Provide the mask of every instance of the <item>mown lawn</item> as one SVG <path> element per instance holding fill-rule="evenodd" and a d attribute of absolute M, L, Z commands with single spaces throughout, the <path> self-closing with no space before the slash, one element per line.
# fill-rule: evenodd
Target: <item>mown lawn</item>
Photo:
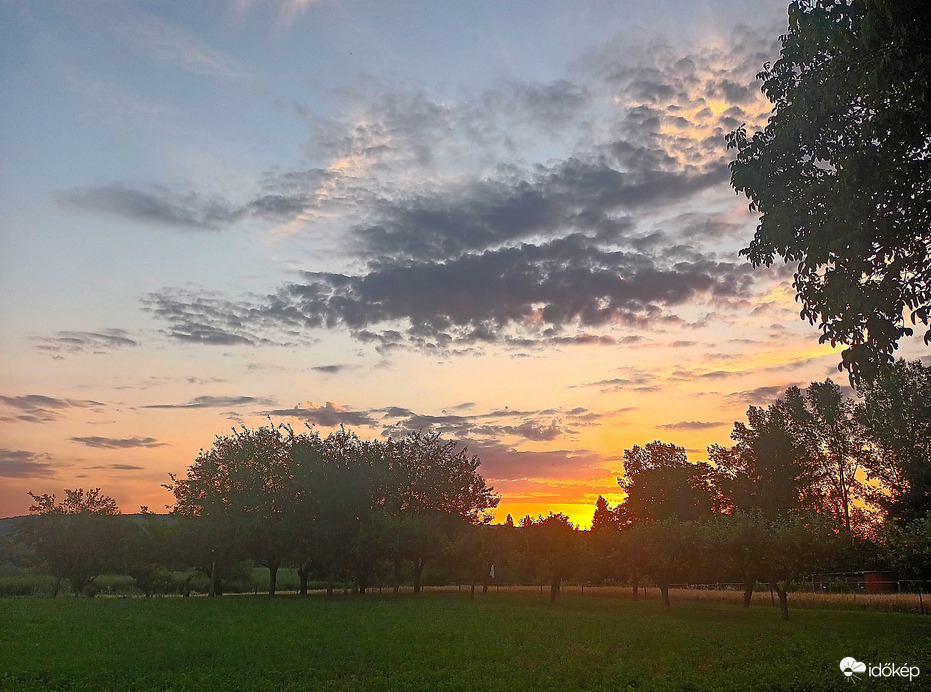
<path fill-rule="evenodd" d="M 676 602 L 668 615 L 653 601 L 566 596 L 554 607 L 536 595 L 486 594 L 471 602 L 465 594 L 432 593 L 420 596 L 275 597 L 68 599 L 11 598 L 0 600 L 0 690 L 484 690 L 850 690 L 853 683 L 841 674 L 838 662 L 848 655 L 866 663 L 918 664 L 924 674 L 915 681 L 862 679 L 860 689 L 924 689 L 931 677 L 931 617 L 898 613 L 796 609 L 787 623 L 780 620 L 776 609 L 756 606 L 748 610 L 730 604 Z"/>

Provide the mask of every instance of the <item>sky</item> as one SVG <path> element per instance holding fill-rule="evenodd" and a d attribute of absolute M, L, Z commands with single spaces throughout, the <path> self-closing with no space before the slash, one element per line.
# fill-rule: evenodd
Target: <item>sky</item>
<path fill-rule="evenodd" d="M 173 498 L 162 486 L 232 427 L 285 423 L 326 433 L 342 425 L 369 439 L 420 430 L 460 441 L 483 460 L 479 470 L 502 497 L 496 518 L 560 511 L 587 527 L 598 495 L 620 502 L 623 449 L 658 439 L 685 447 L 691 461 L 706 460 L 708 444 L 725 444 L 750 405 L 767 406 L 787 387 L 830 377 L 845 385 L 837 351 L 818 343 L 818 329 L 800 320 L 789 266 L 754 269 L 740 256 L 758 221 L 729 186 L 724 135 L 739 126 L 760 129 L 770 110 L 754 75 L 776 56 L 787 0 L 519 1 L 254 0 L 81 2 L 0 0 L 0 350 L 0 517 L 24 514 L 35 494 L 99 486 L 126 511 L 165 511 Z M 905 358 L 929 353 L 916 338 L 900 344 Z"/>

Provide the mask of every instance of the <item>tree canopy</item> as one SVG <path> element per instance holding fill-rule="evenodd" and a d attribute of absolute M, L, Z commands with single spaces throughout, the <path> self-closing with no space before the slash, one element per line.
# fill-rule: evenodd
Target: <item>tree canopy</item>
<path fill-rule="evenodd" d="M 755 266 L 771 265 L 777 255 L 796 264 L 795 288 L 802 305 L 801 316 L 822 329 L 821 341 L 846 345 L 839 368 L 848 370 L 853 380 L 872 377 L 890 363 L 899 339 L 913 333 L 908 323 L 929 325 L 931 314 L 931 86 L 931 4 L 923 0 L 797 0 L 789 5 L 789 24 L 777 62 L 765 65 L 758 77 L 773 108 L 766 128 L 750 136 L 743 126 L 728 136 L 726 144 L 737 152 L 730 166 L 732 187 L 750 198 L 750 209 L 761 215 L 753 241 L 742 251 Z M 931 328 L 923 336 L 931 342 Z"/>

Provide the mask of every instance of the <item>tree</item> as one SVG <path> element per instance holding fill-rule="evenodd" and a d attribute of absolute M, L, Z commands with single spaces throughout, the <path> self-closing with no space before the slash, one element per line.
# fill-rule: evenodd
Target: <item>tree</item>
<path fill-rule="evenodd" d="M 761 71 L 762 90 L 774 106 L 766 128 L 748 137 L 743 125 L 727 137 L 727 148 L 737 150 L 730 166 L 732 188 L 750 198 L 750 209 L 761 217 L 751 245 L 741 251 L 754 266 L 771 265 L 776 255 L 797 264 L 794 283 L 804 318 L 821 329 L 820 341 L 846 345 L 839 368 L 848 370 L 853 380 L 870 379 L 891 362 L 898 340 L 912 333 L 903 316 L 909 310 L 911 322 L 928 326 L 931 315 L 931 122 L 931 4 L 923 0 L 796 0 L 789 5 L 789 23 L 778 60 Z M 931 341 L 930 329 L 925 331 L 925 343 Z"/>
<path fill-rule="evenodd" d="M 891 563 L 904 572 L 919 579 L 919 593 L 924 592 L 925 585 L 931 576 L 931 513 L 924 518 L 914 520 L 904 525 L 894 524 L 887 527 L 886 538 L 886 551 Z M 926 612 L 920 596 L 920 605 L 922 613 Z"/>
<path fill-rule="evenodd" d="M 627 499 L 616 509 L 621 524 L 676 517 L 683 521 L 695 520 L 712 516 L 717 506 L 717 493 L 713 482 L 714 470 L 709 464 L 702 462 L 693 464 L 688 462 L 684 449 L 675 445 L 655 441 L 642 446 L 636 445 L 624 451 L 624 477 L 617 479 L 618 484 L 627 494 Z"/>
<path fill-rule="evenodd" d="M 827 563 L 833 558 L 840 548 L 836 540 L 836 535 L 820 516 L 815 514 L 775 520 L 769 523 L 764 539 L 764 573 L 768 582 L 778 595 L 782 619 L 788 619 L 788 588 L 793 581 Z"/>
<path fill-rule="evenodd" d="M 699 523 L 690 521 L 681 521 L 675 515 L 663 519 L 640 523 L 623 530 L 629 534 L 629 541 L 634 544 L 643 569 L 655 582 L 660 589 L 663 607 L 667 612 L 670 607 L 669 590 L 671 585 L 678 580 L 687 578 L 691 572 L 696 571 L 702 551 L 703 533 Z"/>
<path fill-rule="evenodd" d="M 880 379 L 862 385 L 859 390 L 863 400 L 856 413 L 876 451 L 866 460 L 868 476 L 882 483 L 883 492 L 876 493 L 872 499 L 885 509 L 888 520 L 900 525 L 924 518 L 931 509 L 931 369 L 922 365 L 920 361 L 907 362 L 900 359 Z"/>
<path fill-rule="evenodd" d="M 30 545 L 39 559 L 57 579 L 54 594 L 57 595 L 62 579 L 68 579 L 74 592 L 93 595 L 92 582 L 100 574 L 117 568 L 122 560 L 126 533 L 124 524 L 118 520 L 119 509 L 114 499 L 101 493 L 99 488 L 87 490 L 78 489 L 65 489 L 65 498 L 58 503 L 54 494 L 38 495 L 28 492 L 34 503 L 28 508 L 31 514 L 37 515 L 33 521 L 25 522 L 20 527 L 19 539 Z"/>
<path fill-rule="evenodd" d="M 402 532 L 397 543 L 403 555 L 413 564 L 415 594 L 421 592 L 423 571 L 427 561 L 441 556 L 446 541 L 456 534 L 463 524 L 475 525 L 486 524 L 491 520 L 490 510 L 497 506 L 500 498 L 477 471 L 480 459 L 452 441 L 443 440 L 439 434 L 427 435 L 417 432 L 397 441 L 374 444 L 373 453 L 380 456 L 387 469 L 383 499 L 379 509 L 396 517 L 395 527 Z"/>
<path fill-rule="evenodd" d="M 546 516 L 539 515 L 535 521 L 528 515 L 521 521 L 521 530 L 525 543 L 525 548 L 532 562 L 548 576 L 550 584 L 550 604 L 555 604 L 557 596 L 560 592 L 562 583 L 573 571 L 579 545 L 577 529 L 566 514 L 561 513 L 550 513 Z"/>
<path fill-rule="evenodd" d="M 171 483 L 166 486 L 175 496 L 174 514 L 199 518 L 201 529 L 209 539 L 209 572 L 211 579 L 211 595 L 222 593 L 221 572 L 244 551 L 270 570 L 270 596 L 275 594 L 277 571 L 292 544 L 289 511 L 294 493 L 290 468 L 290 450 L 294 437 L 292 432 L 285 436 L 280 429 L 269 426 L 252 430 L 245 428 L 224 436 L 217 436 L 211 449 L 201 451 L 183 480 L 171 475 Z"/>
<path fill-rule="evenodd" d="M 862 487 L 856 477 L 857 472 L 868 455 L 865 433 L 857 414 L 855 403 L 843 395 L 838 385 L 828 379 L 824 382 L 813 382 L 809 385 L 805 399 L 806 407 L 798 410 L 799 418 L 795 422 L 804 432 L 810 454 L 818 469 L 825 500 L 842 523 L 849 535 L 852 528 L 851 519 L 852 499 L 863 499 Z"/>
<path fill-rule="evenodd" d="M 616 509 L 612 509 L 605 498 L 600 494 L 596 501 L 596 506 L 593 515 L 591 533 L 614 532 L 618 531 L 619 526 L 619 518 Z"/>
<path fill-rule="evenodd" d="M 743 581 L 744 591 L 743 607 L 750 607 L 755 584 L 766 576 L 767 552 L 767 536 L 770 526 L 763 518 L 759 510 L 751 512 L 737 512 L 719 517 L 717 521 L 709 526 L 712 542 L 718 549 L 721 565 L 727 571 L 735 574 Z"/>
<path fill-rule="evenodd" d="M 708 448 L 709 459 L 716 464 L 715 481 L 724 496 L 730 511 L 761 512 L 763 518 L 769 521 L 796 514 L 806 510 L 820 510 L 824 507 L 818 467 L 811 456 L 808 442 L 796 421 L 805 418 L 805 404 L 798 387 L 790 387 L 785 395 L 766 408 L 751 406 L 747 412 L 747 424 L 736 421 L 731 436 L 737 444 L 730 448 L 714 445 Z"/>

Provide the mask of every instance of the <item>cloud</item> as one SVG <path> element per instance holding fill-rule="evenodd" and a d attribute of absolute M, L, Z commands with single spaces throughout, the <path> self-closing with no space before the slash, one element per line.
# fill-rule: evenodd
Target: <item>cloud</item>
<path fill-rule="evenodd" d="M 211 46 L 195 35 L 167 22 L 158 19 L 147 13 L 118 6 L 110 18 L 111 26 L 130 48 L 140 54 L 195 75 L 237 81 L 248 79 L 253 76 L 238 59 Z"/>
<path fill-rule="evenodd" d="M 7 422 L 18 422 L 45 423 L 55 421 L 62 417 L 63 411 L 73 408 L 88 408 L 93 409 L 104 406 L 101 402 L 87 400 L 61 399 L 40 395 L 27 395 L 18 397 L 0 396 L 0 405 L 20 411 L 12 416 L 0 417 L 0 421 Z"/>
<path fill-rule="evenodd" d="M 93 436 L 89 437 L 74 437 L 68 438 L 72 441 L 80 443 L 92 448 L 105 449 L 151 448 L 165 446 L 165 443 L 159 442 L 154 438 L 148 437 L 114 438 Z"/>
<path fill-rule="evenodd" d="M 145 467 L 127 464 L 108 464 L 104 465 L 100 465 L 89 467 L 92 470 L 101 470 L 124 471 L 130 471 L 143 470 Z"/>
<path fill-rule="evenodd" d="M 314 371 L 319 372 L 326 374 L 337 374 L 351 367 L 347 365 L 333 364 L 334 365 L 316 366 L 310 368 Z"/>
<path fill-rule="evenodd" d="M 605 476 L 616 472 L 612 467 L 616 465 L 609 460 L 590 450 L 583 449 L 573 450 L 531 451 L 519 451 L 506 445 L 496 444 L 475 444 L 469 446 L 469 452 L 477 455 L 481 460 L 480 473 L 491 482 L 510 480 L 527 480 L 532 479 L 565 480 L 596 476 Z"/>
<path fill-rule="evenodd" d="M 168 333 L 176 339 L 210 341 L 221 335 L 221 343 L 252 343 L 257 332 L 344 328 L 361 340 L 404 345 L 421 350 L 446 349 L 457 344 L 506 343 L 509 339 L 592 343 L 603 337 L 608 344 L 613 337 L 591 333 L 592 328 L 644 327 L 667 316 L 667 308 L 701 299 L 724 300 L 745 296 L 751 279 L 747 265 L 709 259 L 672 261 L 629 252 L 604 249 L 577 235 L 539 245 L 523 244 L 517 247 L 466 254 L 446 261 L 374 260 L 366 273 L 353 275 L 318 272 L 303 273 L 304 282 L 288 284 L 264 299 L 238 302 L 201 297 L 195 300 L 169 291 L 149 295 L 146 303 L 171 323 Z M 190 325 L 197 325 L 198 340 L 191 336 Z"/>
<path fill-rule="evenodd" d="M 31 339 L 37 349 L 57 354 L 66 353 L 84 353 L 89 352 L 99 354 L 118 348 L 137 346 L 138 342 L 130 337 L 128 332 L 122 329 L 107 329 L 99 332 L 71 331 L 59 331 L 49 336 L 36 336 Z"/>
<path fill-rule="evenodd" d="M 345 408 L 331 402 L 327 402 L 321 406 L 316 405 L 311 402 L 306 402 L 289 409 L 280 409 L 262 412 L 262 414 L 273 418 L 293 418 L 324 427 L 336 427 L 340 425 L 366 427 L 375 426 L 379 423 L 368 412 L 354 411 Z"/>
<path fill-rule="evenodd" d="M 24 451 L 14 451 L 6 449 L 0 449 L 0 477 L 13 478 L 41 478 L 53 476 L 56 468 L 50 463 L 50 457 L 46 454 L 40 454 Z"/>
<path fill-rule="evenodd" d="M 680 422 L 657 425 L 656 427 L 660 429 L 679 431 L 694 431 L 705 430 L 727 425 L 727 423 L 716 421 L 712 422 L 694 421 L 682 421 Z"/>
<path fill-rule="evenodd" d="M 747 263 L 692 245 L 695 239 L 731 237 L 739 226 L 716 211 L 672 214 L 662 229 L 642 219 L 713 190 L 727 191 L 726 120 L 739 113 L 755 124 L 765 103 L 756 82 L 760 36 L 741 28 L 730 45 L 707 44 L 694 49 L 665 45 L 607 46 L 579 61 L 569 76 L 543 84 L 509 82 L 455 101 L 412 86 L 371 86 L 341 96 L 346 110 L 323 127 L 309 150 L 316 167 L 267 175 L 250 201 L 240 204 L 156 186 L 146 190 L 114 185 L 65 194 L 68 203 L 174 227 L 219 228 L 246 217 L 285 220 L 280 227 L 294 233 L 306 228 L 333 239 L 345 264 L 341 271 L 310 269 L 261 296 L 226 297 L 170 287 L 145 296 L 143 306 L 166 324 L 164 334 L 177 341 L 224 346 L 293 343 L 316 330 L 342 330 L 383 352 L 399 348 L 442 353 L 464 352 L 491 344 L 518 347 L 583 344 L 613 345 L 682 318 L 679 313 L 696 303 L 736 309 L 752 297 L 757 278 Z M 547 157 L 535 162 L 519 152 L 536 152 L 542 133 L 553 139 Z"/>
<path fill-rule="evenodd" d="M 742 404 L 746 406 L 754 405 L 759 406 L 767 406 L 775 402 L 779 397 L 783 395 L 788 387 L 792 386 L 790 383 L 785 385 L 763 386 L 748 390 L 733 392 L 725 396 L 725 401 L 732 404 Z"/>
<path fill-rule="evenodd" d="M 594 381 L 576 385 L 571 385 L 570 388 L 577 388 L 598 387 L 604 393 L 628 390 L 640 390 L 657 386 L 660 380 L 656 374 L 633 368 L 626 368 L 621 370 L 621 376 Z"/>
<path fill-rule="evenodd" d="M 269 4 L 278 6 L 278 25 L 282 28 L 290 28 L 299 17 L 306 12 L 309 7 L 322 1 L 323 0 L 234 0 L 233 5 L 236 12 L 240 14 L 244 14 L 257 4 L 265 2 Z"/>
<path fill-rule="evenodd" d="M 154 185 L 147 189 L 136 189 L 120 183 L 113 183 L 107 185 L 60 192 L 56 196 L 58 203 L 89 211 L 100 212 L 144 223 L 179 228 L 202 230 L 218 230 L 242 218 L 244 211 L 233 208 L 228 202 L 218 198 L 206 198 L 195 193 L 177 193 L 163 186 Z"/>
<path fill-rule="evenodd" d="M 267 399 L 263 399 L 247 396 L 199 396 L 186 403 L 176 404 L 160 404 L 144 406 L 143 408 L 152 409 L 187 409 L 210 408 L 224 408 L 249 405 L 258 405 L 272 403 Z"/>

